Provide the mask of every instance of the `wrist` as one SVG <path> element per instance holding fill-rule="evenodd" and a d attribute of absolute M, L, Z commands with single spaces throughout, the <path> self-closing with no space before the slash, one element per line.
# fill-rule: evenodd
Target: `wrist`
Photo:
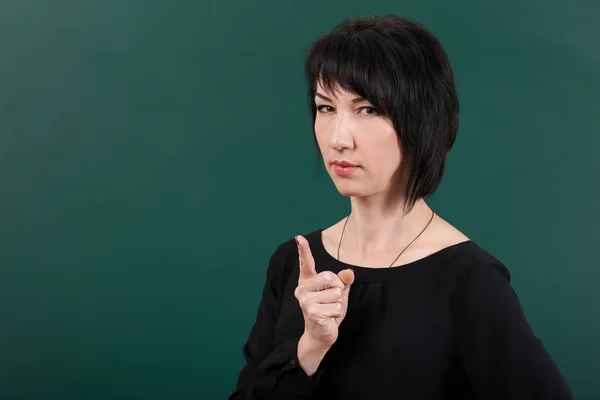
<path fill-rule="evenodd" d="M 305 372 L 311 378 L 316 372 L 320 364 L 330 347 L 322 344 L 313 340 L 306 335 L 302 335 L 298 341 L 297 354 L 298 362 L 300 366 Z"/>
<path fill-rule="evenodd" d="M 312 338 L 308 335 L 305 332 L 300 338 L 298 342 L 298 348 L 301 349 L 304 354 L 313 355 L 318 355 L 325 354 L 329 350 L 331 346 L 319 341 Z"/>

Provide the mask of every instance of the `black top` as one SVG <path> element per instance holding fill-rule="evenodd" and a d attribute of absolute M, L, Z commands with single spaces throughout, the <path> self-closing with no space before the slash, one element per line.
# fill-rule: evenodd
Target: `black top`
<path fill-rule="evenodd" d="M 442 399 L 573 399 L 572 394 L 557 367 L 527 322 L 517 297 L 510 284 L 510 275 L 503 264 L 472 241 L 456 244 L 414 262 L 398 267 L 376 269 L 350 265 L 337 260 L 324 249 L 320 229 L 305 236 L 310 245 L 318 273 L 327 270 L 338 272 L 347 268 L 354 268 L 355 280 L 350 290 L 347 314 L 340 326 L 338 338 L 321 363 L 315 375 L 308 377 L 297 361 L 297 343 L 304 330 L 303 316 L 294 292 L 299 279 L 298 252 L 294 240 L 282 243 L 271 257 L 256 320 L 243 350 L 246 363 L 240 374 L 235 391 L 229 399 Z"/>

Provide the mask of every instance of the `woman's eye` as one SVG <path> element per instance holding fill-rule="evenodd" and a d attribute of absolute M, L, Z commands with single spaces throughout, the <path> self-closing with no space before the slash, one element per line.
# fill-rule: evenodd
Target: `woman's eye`
<path fill-rule="evenodd" d="M 326 105 L 321 105 L 317 106 L 317 111 L 325 113 L 331 112 L 333 109 L 333 107 Z"/>
<path fill-rule="evenodd" d="M 361 113 L 368 115 L 377 115 L 378 113 L 377 109 L 373 107 L 367 106 L 369 107 L 363 107 L 360 109 Z"/>

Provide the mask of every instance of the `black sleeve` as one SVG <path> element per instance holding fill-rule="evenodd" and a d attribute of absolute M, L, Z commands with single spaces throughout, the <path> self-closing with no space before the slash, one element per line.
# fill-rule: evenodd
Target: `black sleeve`
<path fill-rule="evenodd" d="M 540 339 L 535 336 L 525 316 L 516 294 L 510 284 L 510 276 L 504 265 L 476 264 L 471 269 L 463 295 L 463 315 L 459 335 L 459 356 L 471 386 L 477 398 L 489 400 L 498 399 L 573 399 L 573 395 L 555 363 L 544 347 Z"/>
<path fill-rule="evenodd" d="M 283 244 L 272 256 L 267 269 L 266 278 L 255 322 L 243 347 L 243 354 L 246 362 L 239 375 L 234 393 L 229 396 L 229 400 L 272 399 L 298 399 L 309 398 L 318 382 L 319 372 L 310 378 L 297 362 L 297 346 L 299 337 L 291 339 L 274 347 L 274 332 L 281 300 L 279 296 L 283 258 L 280 254 Z"/>

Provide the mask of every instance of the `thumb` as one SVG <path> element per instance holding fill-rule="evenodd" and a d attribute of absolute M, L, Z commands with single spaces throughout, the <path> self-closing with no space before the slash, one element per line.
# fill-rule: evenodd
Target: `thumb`
<path fill-rule="evenodd" d="M 307 240 L 302 236 L 298 235 L 295 238 L 298 249 L 300 274 L 300 279 L 307 279 L 317 275 L 315 267 L 315 262 L 311 252 L 309 244 Z"/>
<path fill-rule="evenodd" d="M 349 294 L 350 288 L 353 283 L 355 278 L 354 271 L 351 269 L 346 269 L 344 270 L 343 270 L 338 273 L 338 277 L 341 279 L 345 286 L 342 292 L 343 295 L 348 296 Z"/>

